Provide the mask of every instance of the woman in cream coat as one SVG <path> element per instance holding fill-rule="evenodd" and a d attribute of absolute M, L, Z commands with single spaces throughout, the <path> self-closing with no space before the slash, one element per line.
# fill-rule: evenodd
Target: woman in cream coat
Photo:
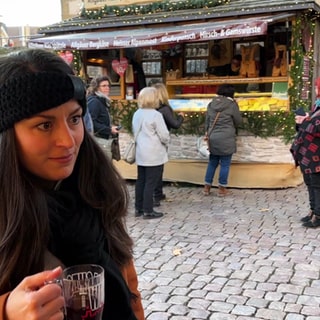
<path fill-rule="evenodd" d="M 138 102 L 139 108 L 134 114 L 132 122 L 133 133 L 136 138 L 136 153 L 137 175 L 135 194 L 135 202 L 136 216 L 143 216 L 144 219 L 152 219 L 162 217 L 164 213 L 153 211 L 153 195 L 157 182 L 161 177 L 164 165 L 168 160 L 168 146 L 170 139 L 170 135 L 164 120 L 162 114 L 155 109 L 159 109 L 159 99 L 157 90 L 152 87 L 145 87 L 139 94 Z"/>

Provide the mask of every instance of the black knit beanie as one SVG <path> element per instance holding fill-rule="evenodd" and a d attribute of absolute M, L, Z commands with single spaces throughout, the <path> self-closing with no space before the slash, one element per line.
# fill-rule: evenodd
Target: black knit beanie
<path fill-rule="evenodd" d="M 83 115 L 86 111 L 86 93 L 83 81 L 78 77 L 67 74 L 52 72 L 40 72 L 36 73 L 29 73 L 16 77 L 11 78 L 4 83 L 0 88 L 0 133 L 14 126 L 14 124 L 26 118 L 28 118 L 36 114 L 58 106 L 72 99 L 76 99 L 79 103 L 83 110 Z"/>

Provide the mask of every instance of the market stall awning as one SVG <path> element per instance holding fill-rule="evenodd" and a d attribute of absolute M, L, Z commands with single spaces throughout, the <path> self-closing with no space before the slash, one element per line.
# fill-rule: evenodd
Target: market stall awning
<path fill-rule="evenodd" d="M 251 18 L 213 22 L 180 25 L 167 27 L 147 28 L 125 29 L 114 31 L 91 32 L 79 33 L 71 33 L 46 37 L 36 38 L 30 40 L 28 46 L 32 48 L 44 48 L 58 50 L 67 50 L 71 49 L 84 50 L 121 48 L 153 46 L 176 43 L 214 40 L 218 39 L 242 37 L 248 37 L 266 34 L 268 23 L 277 20 L 284 15 L 274 15 L 276 16 L 253 17 Z"/>

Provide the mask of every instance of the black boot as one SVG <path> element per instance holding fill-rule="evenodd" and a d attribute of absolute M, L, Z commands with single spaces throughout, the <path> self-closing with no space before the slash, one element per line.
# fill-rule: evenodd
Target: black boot
<path fill-rule="evenodd" d="M 315 214 L 314 214 L 310 220 L 306 222 L 303 223 L 303 226 L 309 228 L 315 228 L 320 227 L 320 216 Z"/>
<path fill-rule="evenodd" d="M 163 215 L 163 213 L 159 212 L 152 210 L 154 211 L 147 213 L 149 212 L 144 212 L 143 217 L 143 219 L 152 219 L 161 218 Z"/>
<path fill-rule="evenodd" d="M 301 222 L 307 222 L 311 220 L 313 216 L 313 212 L 311 209 L 308 215 L 303 217 L 303 218 L 300 219 Z"/>
<path fill-rule="evenodd" d="M 137 209 L 135 211 L 135 217 L 138 217 L 143 216 L 144 213 L 143 210 Z"/>

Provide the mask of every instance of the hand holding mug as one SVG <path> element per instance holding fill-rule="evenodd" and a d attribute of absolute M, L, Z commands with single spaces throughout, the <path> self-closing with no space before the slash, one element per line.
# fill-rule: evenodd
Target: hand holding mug
<path fill-rule="evenodd" d="M 7 300 L 5 311 L 7 320 L 26 319 L 49 320 L 64 320 L 63 310 L 64 304 L 64 299 L 61 292 L 61 286 L 53 281 L 60 276 L 62 272 L 61 266 L 52 270 L 43 272 L 30 276 L 26 277 L 10 294 Z"/>

